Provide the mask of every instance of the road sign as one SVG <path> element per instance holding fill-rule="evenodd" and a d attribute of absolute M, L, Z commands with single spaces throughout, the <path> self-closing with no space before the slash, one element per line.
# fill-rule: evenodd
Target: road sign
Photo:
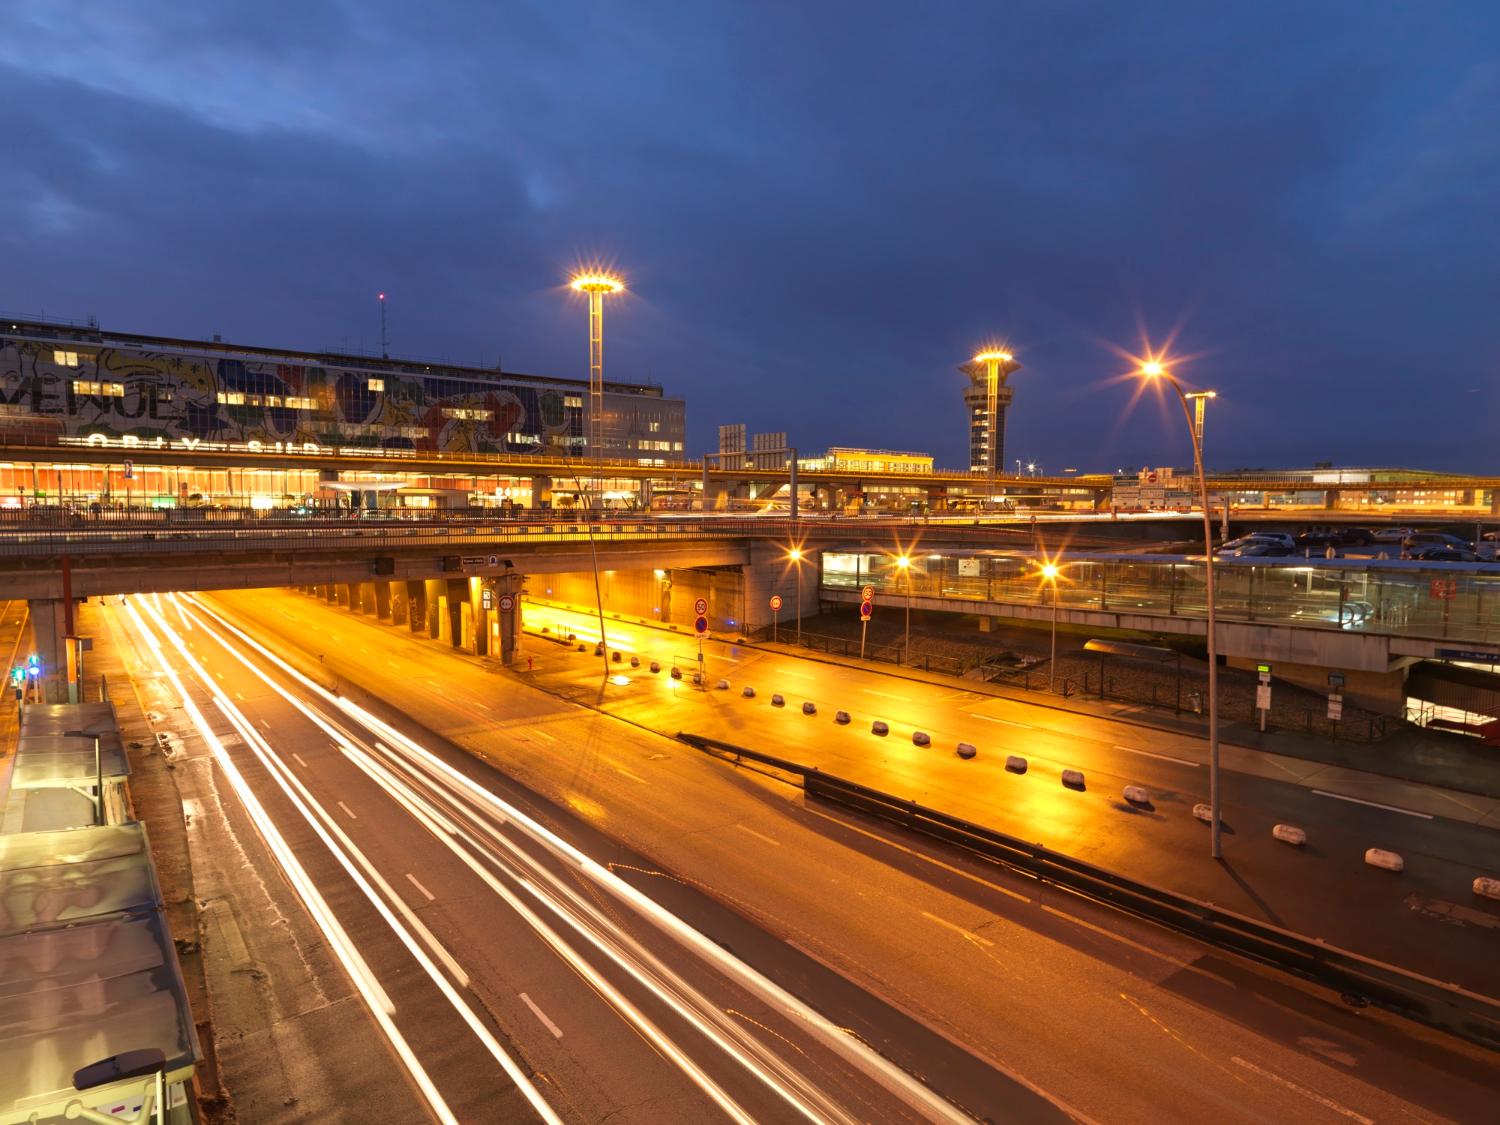
<path fill-rule="evenodd" d="M 1334 692 L 1338 692 L 1344 686 L 1346 679 L 1344 674 L 1331 671 L 1328 675 L 1328 682 L 1330 687 Z"/>
<path fill-rule="evenodd" d="M 1430 582 L 1430 595 L 1433 599 L 1444 600 L 1452 600 L 1456 595 L 1456 578 L 1432 578 Z"/>
<path fill-rule="evenodd" d="M 1439 648 L 1436 655 L 1441 659 L 1475 663 L 1492 664 L 1500 663 L 1500 654 L 1475 650 L 1451 649 Z"/>
<path fill-rule="evenodd" d="M 134 466 L 132 460 L 125 460 L 123 464 L 124 470 L 123 475 L 126 480 L 133 479 L 133 470 Z"/>
<path fill-rule="evenodd" d="M 865 585 L 862 589 L 861 594 L 863 602 L 868 603 L 872 601 L 875 588 L 871 585 Z"/>
<path fill-rule="evenodd" d="M 773 595 L 770 599 L 770 608 L 774 611 L 779 611 L 783 604 L 783 601 L 780 595 Z"/>
<path fill-rule="evenodd" d="M 1158 473 L 1154 470 L 1148 472 L 1146 477 L 1147 483 L 1155 484 L 1158 480 Z"/>
<path fill-rule="evenodd" d="M 695 631 L 699 634 L 705 634 L 708 630 L 708 622 L 706 617 L 701 615 L 696 618 L 694 625 Z"/>
<path fill-rule="evenodd" d="M 515 598 L 513 594 L 505 593 L 500 596 L 498 600 L 498 607 L 501 612 L 510 612 L 514 610 L 515 606 Z"/>
<path fill-rule="evenodd" d="M 1271 689 L 1270 684 L 1258 684 L 1256 691 L 1256 707 L 1262 711 L 1269 710 L 1271 706 Z"/>
<path fill-rule="evenodd" d="M 1341 695 L 1330 695 L 1328 698 L 1328 708 L 1327 717 L 1331 720 L 1341 720 L 1343 703 Z"/>
<path fill-rule="evenodd" d="M 485 563 L 485 558 L 482 556 L 472 556 L 468 557 L 462 557 L 462 566 L 483 566 Z"/>
<path fill-rule="evenodd" d="M 488 587 L 481 589 L 481 608 L 487 611 L 493 609 L 493 591 Z"/>
<path fill-rule="evenodd" d="M 863 601 L 860 606 L 860 613 L 861 617 L 867 619 L 872 616 L 873 607 L 872 603 L 868 601 Z"/>
<path fill-rule="evenodd" d="M 695 600 L 694 607 L 695 614 L 700 617 L 706 615 L 708 604 L 705 598 L 700 597 Z"/>
<path fill-rule="evenodd" d="M 498 555 L 490 554 L 487 559 L 487 565 L 492 568 L 499 566 L 500 560 Z"/>

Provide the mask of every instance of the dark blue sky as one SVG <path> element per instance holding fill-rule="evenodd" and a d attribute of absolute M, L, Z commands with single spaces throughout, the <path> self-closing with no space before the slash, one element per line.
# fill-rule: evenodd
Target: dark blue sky
<path fill-rule="evenodd" d="M 1208 437 L 1213 466 L 1389 463 L 1499 471 L 1500 346 L 1500 8 L 1492 3 L 880 3 L 261 3 L 37 2 L 10 3 L 0 47 L 0 104 L 6 107 L 0 198 L 0 311 L 100 319 L 107 327 L 319 348 L 377 346 L 376 290 L 389 291 L 392 352 L 586 376 L 584 308 L 560 287 L 575 262 L 613 261 L 633 288 L 606 313 L 606 373 L 655 379 L 688 399 L 691 453 L 710 447 L 719 421 L 786 430 L 805 451 L 835 443 L 929 450 L 948 466 L 966 458 L 958 364 L 989 338 L 1006 338 L 1022 363 L 1007 445 L 1051 470 L 1186 461 L 1182 421 L 1110 379 L 1129 367 L 1113 350 L 1176 334 L 1183 379 L 1217 389 Z"/>

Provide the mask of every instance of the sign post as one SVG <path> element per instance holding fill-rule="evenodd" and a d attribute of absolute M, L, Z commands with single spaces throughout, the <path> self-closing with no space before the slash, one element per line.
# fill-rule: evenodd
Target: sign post
<path fill-rule="evenodd" d="M 783 603 L 780 595 L 773 595 L 770 599 L 770 607 L 773 613 L 773 643 L 777 642 L 778 637 L 779 615 L 779 611 Z"/>
<path fill-rule="evenodd" d="M 863 592 L 863 598 L 860 606 L 861 624 L 860 659 L 864 660 L 865 654 L 867 627 L 873 611 L 873 587 L 865 586 Z"/>
<path fill-rule="evenodd" d="M 1256 691 L 1256 706 L 1259 713 L 1259 728 L 1261 732 L 1265 731 L 1267 714 L 1271 706 L 1271 664 L 1258 664 L 1259 681 Z"/>
<path fill-rule="evenodd" d="M 706 686 L 705 667 L 705 660 L 703 652 L 703 639 L 708 629 L 708 622 L 704 612 L 708 604 L 700 597 L 695 603 L 698 613 L 695 619 L 694 627 L 698 638 L 698 653 L 697 660 L 700 685 Z"/>

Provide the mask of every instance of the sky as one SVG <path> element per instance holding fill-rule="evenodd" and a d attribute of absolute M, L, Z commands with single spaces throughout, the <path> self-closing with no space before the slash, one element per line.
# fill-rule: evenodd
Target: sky
<path fill-rule="evenodd" d="M 1019 360 L 1007 452 L 1058 472 L 1189 462 L 1181 410 L 1131 379 L 1132 356 L 1169 345 L 1184 385 L 1214 389 L 1205 442 L 1211 468 L 1369 464 L 1500 472 L 1500 207 L 1500 6 L 1490 2 L 941 2 L 571 3 L 221 2 L 11 0 L 0 45 L 5 157 L 0 182 L 0 312 L 80 320 L 92 314 L 107 329 L 303 348 L 379 351 L 378 290 L 387 292 L 391 354 L 586 378 L 586 307 L 564 284 L 578 265 L 610 264 L 630 285 L 605 311 L 605 376 L 658 382 L 688 401 L 689 455 L 713 448 L 720 422 L 785 432 L 805 455 L 834 444 L 929 451 L 941 466 L 967 466 L 961 363 L 988 342 L 1003 341 Z"/>

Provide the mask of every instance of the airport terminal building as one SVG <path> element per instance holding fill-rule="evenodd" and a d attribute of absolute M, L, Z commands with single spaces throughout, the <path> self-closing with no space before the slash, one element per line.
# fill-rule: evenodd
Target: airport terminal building
<path fill-rule="evenodd" d="M 106 332 L 96 327 L 5 320 L 0 326 L 0 453 L 0 504 L 114 501 L 132 491 L 137 501 L 170 507 L 185 497 L 242 505 L 247 498 L 313 503 L 328 482 L 296 466 L 294 456 L 319 450 L 467 454 L 522 454 L 542 450 L 579 457 L 609 457 L 649 465 L 683 459 L 686 404 L 654 385 L 606 381 L 603 449 L 586 448 L 587 381 L 392 359 L 298 352 L 264 347 Z M 285 449 L 291 456 L 279 481 L 237 483 L 222 470 L 194 469 L 187 458 L 176 471 L 127 465 L 131 448 L 195 451 Z M 26 447 L 119 447 L 121 467 L 59 466 L 53 455 L 43 471 L 19 456 Z"/>

